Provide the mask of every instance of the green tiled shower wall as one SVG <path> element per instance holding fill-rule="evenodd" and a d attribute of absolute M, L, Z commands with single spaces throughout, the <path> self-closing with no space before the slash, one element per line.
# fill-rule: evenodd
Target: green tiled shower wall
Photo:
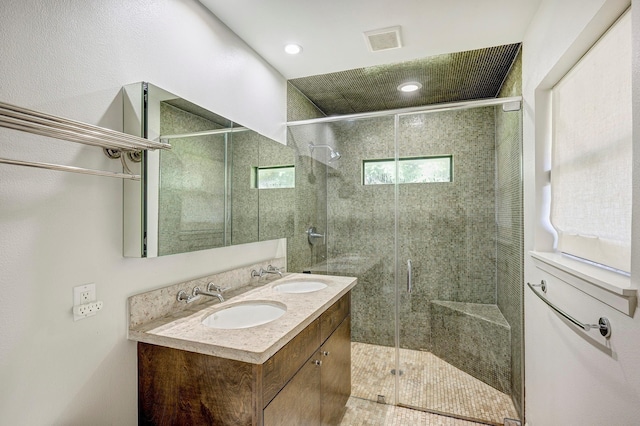
<path fill-rule="evenodd" d="M 326 192 L 327 174 L 326 165 L 312 158 L 309 147 L 310 143 L 320 143 L 322 136 L 315 132 L 320 128 L 317 126 L 289 127 L 287 137 L 287 145 L 295 151 L 296 178 L 294 232 L 294 236 L 287 239 L 287 269 L 291 272 L 300 272 L 311 269 L 312 265 L 318 264 L 326 259 L 326 246 L 322 240 L 317 240 L 315 245 L 309 244 L 306 232 L 313 225 L 321 234 L 326 231 Z M 288 83 L 287 92 L 288 100 L 287 107 L 288 121 L 301 120 L 324 117 L 323 113 L 292 85 Z"/>

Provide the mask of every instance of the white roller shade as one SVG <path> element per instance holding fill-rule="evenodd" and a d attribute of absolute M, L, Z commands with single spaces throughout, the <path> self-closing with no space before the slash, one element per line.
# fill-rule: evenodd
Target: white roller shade
<path fill-rule="evenodd" d="M 559 235 L 557 250 L 624 271 L 630 271 L 632 170 L 631 15 L 628 11 L 592 48 L 553 89 L 553 141 L 551 183 L 551 220 Z"/>

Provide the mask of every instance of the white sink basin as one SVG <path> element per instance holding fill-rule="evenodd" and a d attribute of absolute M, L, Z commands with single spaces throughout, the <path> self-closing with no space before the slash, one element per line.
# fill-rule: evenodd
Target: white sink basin
<path fill-rule="evenodd" d="M 327 287 L 327 284 L 323 283 L 319 281 L 308 281 L 292 281 L 281 284 L 274 286 L 274 290 L 284 293 L 308 293 L 318 291 Z"/>
<path fill-rule="evenodd" d="M 218 329 L 237 329 L 248 328 L 268 323 L 277 319 L 283 315 L 287 310 L 286 305 L 275 302 L 267 301 L 249 301 L 239 303 L 217 311 L 205 318 L 202 322 L 205 326 Z"/>

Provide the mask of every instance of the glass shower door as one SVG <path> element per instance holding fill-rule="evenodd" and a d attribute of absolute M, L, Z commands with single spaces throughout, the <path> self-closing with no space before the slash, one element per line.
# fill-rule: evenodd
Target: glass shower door
<path fill-rule="evenodd" d="M 391 373 L 395 364 L 395 241 L 394 227 L 395 219 L 395 191 L 386 169 L 378 166 L 387 160 L 394 161 L 394 118 L 389 116 L 329 123 L 324 134 L 327 142 L 341 153 L 340 160 L 327 162 L 327 271 L 332 274 L 358 277 L 358 284 L 352 291 L 351 301 L 352 341 L 352 397 L 391 404 L 395 404 L 395 381 Z"/>
<path fill-rule="evenodd" d="M 398 115 L 396 140 L 397 148 L 397 206 L 397 241 L 398 359 L 397 384 L 398 404 L 436 412 L 451 413 L 456 407 L 449 407 L 443 402 L 456 395 L 450 387 L 455 384 L 448 373 L 446 363 L 441 363 L 433 353 L 434 331 L 439 335 L 434 314 L 440 300 L 452 300 L 459 291 L 459 282 L 466 266 L 465 213 L 461 204 L 464 200 L 466 187 L 458 174 L 462 146 L 454 135 L 456 128 L 445 113 Z M 445 339 L 457 339 L 452 334 Z"/>

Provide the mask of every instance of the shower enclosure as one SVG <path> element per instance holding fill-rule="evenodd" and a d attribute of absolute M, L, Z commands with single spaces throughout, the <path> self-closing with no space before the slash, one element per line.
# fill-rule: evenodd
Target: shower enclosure
<path fill-rule="evenodd" d="M 356 276 L 359 282 L 352 292 L 352 396 L 501 425 L 505 418 L 518 418 L 522 408 L 522 229 L 521 112 L 512 98 L 487 102 L 467 103 L 438 109 L 312 120 L 289 124 L 288 143 L 297 150 L 296 191 L 297 195 L 296 236 L 288 242 L 288 271 Z M 325 237 L 310 242 L 303 233 L 312 226 Z M 333 159 L 329 150 L 309 150 L 309 145 L 326 145 L 341 155 Z"/>

